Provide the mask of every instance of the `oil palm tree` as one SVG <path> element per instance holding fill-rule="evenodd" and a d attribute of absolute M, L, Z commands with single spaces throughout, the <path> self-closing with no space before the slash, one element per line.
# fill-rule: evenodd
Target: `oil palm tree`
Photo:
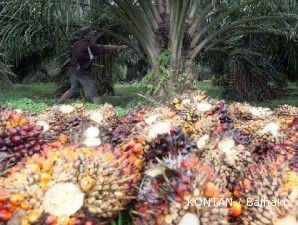
<path fill-rule="evenodd" d="M 158 68 L 159 62 L 159 55 L 166 50 L 170 51 L 170 68 L 173 71 L 168 83 L 164 83 L 164 90 L 167 92 L 173 92 L 169 87 L 178 86 L 184 88 L 178 76 L 183 70 L 187 75 L 186 79 L 190 85 L 195 78 L 193 73 L 193 69 L 197 61 L 203 60 L 205 54 L 212 50 L 216 49 L 222 43 L 229 43 L 234 42 L 241 38 L 245 35 L 256 32 L 260 33 L 265 32 L 276 33 L 277 26 L 286 21 L 285 17 L 290 20 L 297 20 L 297 15 L 291 14 L 286 17 L 282 11 L 274 10 L 274 1 L 266 1 L 267 4 L 273 8 L 267 7 L 268 11 L 267 13 L 255 10 L 264 5 L 264 1 L 258 0 L 149 0 L 107 0 L 106 2 L 110 7 L 117 20 L 131 32 L 132 38 L 125 40 L 137 53 L 146 60 L 152 68 Z M 160 75 L 157 70 L 156 76 L 151 79 L 153 83 L 160 79 Z"/>
<path fill-rule="evenodd" d="M 60 48 L 58 47 L 62 40 L 66 39 L 71 31 L 72 33 L 72 27 L 78 25 L 74 15 L 79 15 L 72 12 L 80 10 L 72 0 L 43 0 L 39 1 L 29 0 L 9 0 L 0 2 L 0 25 L 1 29 L 0 34 L 0 43 L 2 47 L 3 56 L 7 62 L 13 64 L 15 71 L 20 76 L 24 76 L 23 72 L 27 71 L 40 63 L 44 59 L 50 56 Z"/>

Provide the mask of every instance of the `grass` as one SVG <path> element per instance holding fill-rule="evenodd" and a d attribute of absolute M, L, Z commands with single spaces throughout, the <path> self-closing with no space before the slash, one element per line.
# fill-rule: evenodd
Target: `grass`
<path fill-rule="evenodd" d="M 28 110 L 40 113 L 50 106 L 54 104 L 56 100 L 53 96 L 55 96 L 56 86 L 53 84 L 35 84 L 29 85 L 17 84 L 0 92 L 0 104 L 13 108 L 18 109 Z M 141 93 L 141 87 L 137 84 L 119 84 L 115 86 L 116 96 L 105 95 L 102 97 L 104 101 L 109 103 L 115 106 L 119 116 L 122 116 L 129 111 L 138 106 L 143 104 L 147 101 L 137 93 Z M 275 100 L 260 102 L 251 102 L 252 105 L 273 108 L 283 104 L 298 106 L 298 87 L 293 84 L 290 88 L 290 94 Z M 199 83 L 198 89 L 203 90 L 211 97 L 220 99 L 222 95 L 221 89 L 212 85 L 210 81 Z M 87 102 L 86 107 L 88 109 L 95 109 L 97 106 Z M 66 103 L 73 104 L 77 103 L 83 100 L 76 100 L 72 99 Z"/>

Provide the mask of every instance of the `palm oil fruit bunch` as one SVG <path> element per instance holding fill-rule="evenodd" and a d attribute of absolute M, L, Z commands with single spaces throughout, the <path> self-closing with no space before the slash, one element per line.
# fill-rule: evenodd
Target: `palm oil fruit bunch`
<path fill-rule="evenodd" d="M 66 225 L 79 224 L 74 221 L 102 220 L 104 221 L 115 216 L 126 207 L 133 197 L 130 194 L 130 182 L 134 177 L 134 171 L 127 172 L 126 168 L 127 164 L 125 158 L 120 159 L 112 152 L 112 147 L 107 144 L 99 148 L 82 148 L 70 147 L 62 149 L 52 149 L 48 151 L 45 150 L 42 155 L 35 155 L 26 159 L 25 165 L 20 165 L 12 171 L 8 177 L 0 179 L 0 186 L 5 192 L 0 197 L 16 207 L 15 212 L 22 211 L 22 216 L 18 216 L 19 224 L 60 224 Z"/>
<path fill-rule="evenodd" d="M 243 121 L 256 120 L 260 119 L 264 119 L 269 116 L 271 116 L 273 112 L 268 108 L 256 107 L 254 107 L 246 103 L 231 103 L 229 107 L 233 114 L 237 119 L 238 120 Z"/>
<path fill-rule="evenodd" d="M 152 162 L 156 162 L 156 159 L 161 159 L 170 155 L 180 155 L 178 154 L 186 155 L 191 152 L 196 148 L 196 143 L 192 141 L 190 141 L 188 136 L 187 134 L 183 132 L 181 127 L 175 127 L 170 130 L 170 133 L 162 134 L 159 135 L 154 139 L 150 142 L 148 144 L 146 148 L 146 161 Z"/>
<path fill-rule="evenodd" d="M 100 127 L 109 128 L 109 126 L 117 120 L 116 112 L 113 106 L 109 104 L 106 103 L 98 109 L 91 112 L 90 113 L 90 119 L 100 126 Z"/>
<path fill-rule="evenodd" d="M 227 207 L 221 205 L 216 201 L 220 198 L 226 198 L 227 194 L 225 190 L 219 185 L 219 182 L 210 168 L 201 165 L 198 158 L 192 154 L 184 157 L 177 157 L 165 159 L 158 164 L 154 165 L 145 172 L 145 178 L 137 199 L 134 214 L 134 225 L 146 224 L 157 225 L 161 224 L 164 225 L 168 224 L 179 225 L 206 225 L 227 224 L 228 212 Z M 205 207 L 203 202 L 207 202 L 214 198 L 214 202 Z"/>
<path fill-rule="evenodd" d="M 175 98 L 172 102 L 173 109 L 176 111 L 180 121 L 176 121 L 176 125 L 181 125 L 184 131 L 188 133 L 192 139 L 194 139 L 199 136 L 199 137 L 205 134 L 209 134 L 213 130 L 218 120 L 217 116 L 209 115 L 209 113 L 214 107 L 214 102 L 208 99 L 207 99 L 206 95 L 202 92 L 197 92 L 183 95 L 179 98 Z"/>
<path fill-rule="evenodd" d="M 42 151 L 43 145 L 43 141 L 41 135 L 43 128 L 32 123 L 28 122 L 19 122 L 22 121 L 26 121 L 26 119 L 18 116 L 18 120 L 14 121 L 12 120 L 8 120 L 7 125 L 8 125 L 6 129 L 0 129 L 0 159 L 1 157 L 0 170 L 1 174 L 4 175 L 11 167 L 15 165 L 21 160 L 26 157 L 31 156 Z M 15 124 L 14 128 L 11 124 Z"/>
<path fill-rule="evenodd" d="M 121 144 L 114 149 L 114 153 L 117 159 L 123 161 L 123 167 L 124 165 L 123 174 L 129 176 L 130 174 L 134 174 L 133 179 L 128 180 L 127 183 L 128 188 L 129 186 L 129 191 L 130 195 L 134 195 L 136 191 L 134 187 L 138 185 L 143 176 L 142 173 L 145 163 L 145 139 L 141 136 L 136 136 L 134 139 L 126 143 Z"/>
<path fill-rule="evenodd" d="M 233 215 L 239 219 L 239 224 L 250 225 L 298 225 L 298 217 L 297 213 L 298 209 L 298 174 L 290 169 L 287 162 L 282 158 L 275 159 L 277 160 L 268 159 L 262 164 L 256 164 L 248 168 L 242 179 L 239 180 L 234 192 L 235 197 L 239 199 L 242 209 L 241 215 Z"/>
<path fill-rule="evenodd" d="M 84 132 L 90 125 L 90 120 L 89 116 L 83 106 L 84 105 L 78 105 L 74 106 L 68 105 L 62 105 L 60 106 L 54 106 L 36 118 L 37 123 L 44 124 L 45 127 L 47 127 L 43 135 L 46 142 L 49 143 L 56 141 L 61 134 L 64 134 L 68 136 L 71 142 L 75 142 Z"/>
<path fill-rule="evenodd" d="M 278 116 L 293 117 L 298 117 L 298 108 L 293 106 L 285 105 L 278 107 L 275 111 L 275 112 Z"/>
<path fill-rule="evenodd" d="M 230 191 L 234 191 L 233 190 L 236 184 L 237 179 L 243 174 L 248 165 L 250 165 L 253 161 L 250 151 L 249 146 L 245 146 L 233 138 L 233 136 L 224 136 L 220 138 L 212 138 L 207 136 L 203 136 L 202 138 L 198 140 L 197 145 L 199 151 L 198 154 L 202 162 L 212 167 L 221 180 L 222 184 Z"/>
<path fill-rule="evenodd" d="M 112 125 L 112 129 L 108 135 L 110 136 L 110 140 L 113 144 L 115 146 L 128 140 L 132 139 L 135 135 L 140 135 L 140 131 L 143 130 L 144 126 L 144 116 L 147 110 L 143 109 L 139 109 L 130 113 L 125 116 L 121 120 L 117 122 Z"/>
<path fill-rule="evenodd" d="M 6 129 L 14 127 L 23 125 L 27 123 L 28 122 L 26 118 L 23 115 L 12 110 L 2 110 L 4 111 L 0 111 L 0 129 Z"/>
<path fill-rule="evenodd" d="M 283 143 L 287 143 L 287 138 L 288 140 L 291 136 L 295 136 L 295 132 L 291 130 L 290 126 L 285 127 L 287 128 L 282 128 L 282 125 L 276 122 L 270 122 L 268 123 L 263 125 L 263 127 L 252 134 L 251 135 L 251 139 L 253 150 L 253 154 L 256 160 L 258 160 L 262 161 L 268 157 L 276 157 L 280 154 L 290 153 L 291 152 L 287 151 L 291 149 L 286 149 L 279 151 L 275 151 L 278 149 L 277 146 L 283 146 Z M 297 139 L 293 142 L 297 143 Z"/>

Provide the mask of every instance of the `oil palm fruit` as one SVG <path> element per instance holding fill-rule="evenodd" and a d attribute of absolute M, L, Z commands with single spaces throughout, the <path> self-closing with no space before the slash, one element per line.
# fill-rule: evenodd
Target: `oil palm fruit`
<path fill-rule="evenodd" d="M 272 122 L 270 122 L 263 127 L 254 134 L 252 135 L 253 141 L 255 144 L 256 145 L 266 142 L 268 143 L 279 144 L 283 142 L 286 136 L 282 130 L 281 129 L 279 124 Z"/>
<path fill-rule="evenodd" d="M 35 118 L 35 121 L 39 124 L 43 124 L 47 128 L 43 134 L 44 139 L 48 143 L 53 142 L 57 140 L 61 134 L 67 135 L 72 143 L 76 143 L 80 138 L 84 132 L 91 124 L 89 115 L 82 105 L 73 106 L 67 105 L 63 105 L 61 106 L 54 106 L 50 108 L 42 114 Z"/>
<path fill-rule="evenodd" d="M 190 141 L 188 136 L 187 134 L 183 132 L 181 127 L 175 127 L 177 128 L 172 128 L 169 133 L 159 135 L 150 142 L 148 144 L 145 155 L 146 161 L 154 162 L 158 159 L 161 159 L 169 155 L 178 155 L 180 154 L 185 155 L 193 151 L 196 147 L 196 143 L 192 141 Z"/>
<path fill-rule="evenodd" d="M 293 106 L 288 105 L 284 105 L 279 107 L 275 110 L 275 114 L 279 116 L 292 117 L 297 117 L 298 115 L 298 108 Z"/>
<path fill-rule="evenodd" d="M 143 176 L 142 173 L 145 163 L 145 139 L 141 136 L 136 136 L 134 139 L 122 144 L 118 146 L 114 149 L 114 153 L 117 159 L 122 160 L 123 160 L 123 167 L 124 165 L 123 173 L 129 176 L 130 174 L 134 174 L 133 178 L 129 181 L 128 182 L 128 187 L 130 195 L 134 195 L 136 191 L 137 190 L 133 187 L 138 185 Z"/>
<path fill-rule="evenodd" d="M 263 164 L 256 164 L 248 168 L 242 179 L 240 179 L 234 193 L 235 196 L 239 198 L 243 211 L 239 218 L 240 220 L 240 224 L 249 225 L 257 224 L 258 225 L 294 225 L 298 224 L 297 216 L 298 198 L 297 172 L 291 172 L 287 162 L 281 157 L 275 160 L 267 159 Z"/>
<path fill-rule="evenodd" d="M 47 224 L 42 222 L 55 217 L 59 224 L 63 224 L 70 225 L 69 221 L 79 217 L 88 219 L 97 218 L 104 220 L 113 217 L 119 213 L 134 197 L 131 190 L 136 171 L 131 163 L 127 162 L 129 157 L 120 157 L 113 153 L 111 146 L 106 145 L 99 148 L 81 148 L 71 147 L 63 149 L 55 149 L 47 150 L 40 156 L 29 157 L 23 165 L 19 165 L 10 175 L 5 178 L 0 179 L 0 186 L 8 195 L 2 194 L 3 199 L 14 205 L 15 209 L 23 209 L 27 214 L 22 218 L 24 223 L 33 224 Z"/>
<path fill-rule="evenodd" d="M 124 143 L 128 140 L 132 139 L 134 136 L 139 135 L 141 130 L 143 130 L 144 126 L 144 116 L 147 110 L 143 109 L 139 109 L 130 113 L 125 116 L 119 121 L 117 122 L 112 125 L 112 129 L 110 131 L 107 135 L 110 138 L 108 140 L 113 143 L 114 147 L 115 146 L 119 144 Z"/>
<path fill-rule="evenodd" d="M 228 209 L 224 206 L 218 207 L 218 202 L 211 203 L 209 206 L 204 207 L 200 205 L 200 200 L 207 199 L 215 199 L 224 198 L 226 194 L 224 190 L 221 186 L 210 168 L 201 165 L 198 158 L 192 154 L 184 157 L 179 156 L 172 158 L 172 157 L 165 159 L 158 164 L 154 165 L 145 172 L 146 175 L 138 197 L 134 213 L 134 224 L 149 224 L 153 225 L 162 224 L 192 225 L 227 224 Z"/>
<path fill-rule="evenodd" d="M 273 112 L 268 108 L 256 107 L 254 107 L 246 103 L 232 103 L 229 107 L 235 117 L 239 120 L 245 121 L 248 120 L 254 120 L 263 119 L 271 115 L 272 115 Z"/>
<path fill-rule="evenodd" d="M 105 127 L 110 126 L 110 124 L 116 121 L 116 112 L 113 106 L 109 104 L 106 103 L 97 110 L 95 110 L 90 112 L 90 119 L 95 122 L 101 127 Z"/>
<path fill-rule="evenodd" d="M 43 145 L 43 141 L 41 135 L 43 128 L 34 124 L 35 123 L 28 122 L 26 118 L 19 114 L 16 114 L 12 112 L 5 112 L 9 115 L 5 116 L 7 118 L 5 127 L 0 130 L 0 161 L 1 159 L 0 168 L 0 174 L 5 175 L 11 167 L 15 165 L 21 160 L 25 157 L 34 155 L 41 152 Z"/>
<path fill-rule="evenodd" d="M 9 110 L 4 110 L 0 111 L 0 129 L 7 129 L 19 126 L 21 126 L 27 123 L 28 121 L 22 114 L 15 112 L 17 111 Z"/>
<path fill-rule="evenodd" d="M 220 178 L 223 184 L 232 192 L 237 180 L 243 173 L 249 164 L 253 162 L 250 151 L 249 146 L 246 147 L 233 138 L 233 136 L 222 136 L 224 137 L 216 138 L 208 137 L 208 138 L 203 146 L 198 146 L 199 150 L 198 154 L 202 162 L 212 167 Z M 199 139 L 198 145 L 200 141 Z"/>

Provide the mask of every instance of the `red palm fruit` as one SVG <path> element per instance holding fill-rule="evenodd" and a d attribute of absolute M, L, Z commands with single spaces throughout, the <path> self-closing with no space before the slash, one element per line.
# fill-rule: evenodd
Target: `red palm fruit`
<path fill-rule="evenodd" d="M 21 136 L 17 135 L 13 136 L 11 140 L 12 140 L 12 142 L 16 144 L 21 142 L 22 140 Z"/>
<path fill-rule="evenodd" d="M 5 222 L 9 221 L 12 217 L 12 213 L 8 211 L 4 210 L 0 210 L 0 221 Z"/>
<path fill-rule="evenodd" d="M 83 224 L 86 225 L 94 225 L 94 223 L 93 222 L 89 220 L 90 221 L 87 221 Z"/>

